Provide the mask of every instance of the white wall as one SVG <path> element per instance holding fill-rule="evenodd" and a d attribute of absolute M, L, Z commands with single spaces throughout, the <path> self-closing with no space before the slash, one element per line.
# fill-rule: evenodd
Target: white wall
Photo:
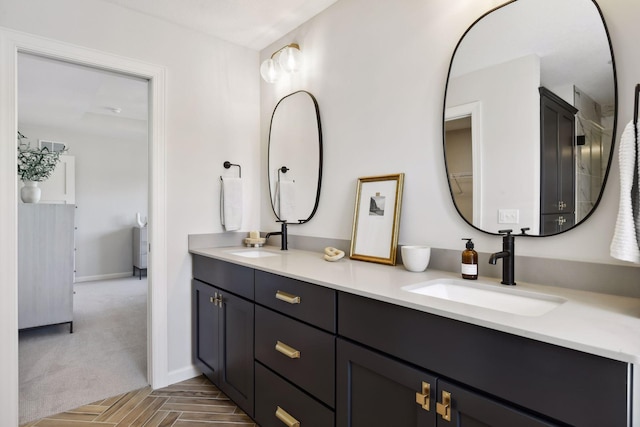
<path fill-rule="evenodd" d="M 475 225 L 484 230 L 489 230 L 495 233 L 500 229 L 530 227 L 530 234 L 539 234 L 540 156 L 539 152 L 540 130 L 539 110 L 540 60 L 535 54 L 520 58 L 474 71 L 451 79 L 448 87 L 447 109 L 477 101 L 481 104 L 482 114 L 480 150 L 480 159 L 482 173 L 480 193 L 481 201 L 481 222 Z M 498 213 L 499 209 L 516 209 L 519 213 L 519 224 L 498 224 Z"/>
<path fill-rule="evenodd" d="M 219 219 L 219 176 L 230 173 L 221 166 L 225 160 L 241 164 L 243 169 L 245 211 L 243 229 L 257 228 L 259 220 L 259 205 L 251 202 L 259 199 L 259 153 L 257 147 L 259 136 L 259 96 L 258 53 L 106 2 L 95 0 L 61 0 L 54 2 L 43 0 L 0 0 L 0 26 L 6 27 L 159 65 L 166 67 L 166 115 L 164 122 L 166 132 L 167 242 L 167 298 L 169 302 L 167 309 L 168 374 L 191 367 L 190 326 L 190 258 L 187 247 L 187 235 L 191 233 L 223 232 Z"/>
<path fill-rule="evenodd" d="M 69 150 L 68 154 L 75 156 L 76 186 L 76 281 L 105 278 L 114 275 L 132 273 L 132 227 L 136 225 L 135 214 L 139 211 L 143 218 L 147 216 L 148 168 L 148 148 L 146 138 L 135 140 L 124 140 L 101 137 L 59 129 L 20 124 L 21 131 L 29 137 L 33 144 L 39 139 L 46 139 L 64 142 Z"/>
<path fill-rule="evenodd" d="M 323 190 L 317 215 L 310 223 L 289 229 L 291 234 L 350 239 L 357 177 L 405 171 L 405 188 L 399 240 L 400 244 L 423 243 L 442 248 L 464 250 L 460 238 L 473 237 L 478 251 L 492 252 L 501 248 L 500 238 L 474 231 L 458 215 L 450 199 L 443 162 L 442 137 L 442 118 L 444 90 L 451 55 L 461 35 L 477 17 L 497 5 L 497 1 L 441 0 L 400 0 L 392 2 L 373 2 L 365 0 L 340 0 L 330 8 L 261 52 L 262 61 L 287 42 L 298 42 L 307 62 L 305 70 L 291 81 L 272 85 L 262 82 L 261 135 L 266 142 L 271 110 L 279 98 L 294 90 L 307 89 L 317 97 L 321 114 L 325 146 Z M 516 254 L 541 257 L 617 264 L 609 255 L 609 247 L 618 207 L 618 164 L 616 151 L 612 173 L 599 209 L 580 227 L 558 236 L 519 240 Z M 640 59 L 633 42 L 640 37 L 640 29 L 631 17 L 640 15 L 640 3 L 634 0 L 599 0 L 611 35 L 618 72 L 619 102 L 618 137 L 623 125 L 631 119 L 633 106 L 633 89 L 639 78 Z M 263 229 L 273 228 L 273 218 L 263 197 Z"/>
<path fill-rule="evenodd" d="M 187 234 L 219 232 L 218 175 L 227 173 L 221 165 L 224 160 L 242 164 L 245 184 L 245 228 L 277 229 L 270 209 L 266 181 L 266 144 L 270 114 L 279 98 L 297 89 L 307 89 L 317 97 L 322 117 L 325 148 L 323 191 L 317 216 L 307 225 L 291 227 L 291 234 L 350 239 L 357 176 L 406 172 L 400 243 L 425 242 L 437 247 L 463 250 L 460 237 L 473 237 L 478 251 L 491 252 L 500 248 L 500 239 L 472 230 L 457 214 L 450 199 L 442 157 L 442 117 L 444 88 L 451 54 L 461 34 L 481 14 L 501 2 L 489 0 L 399 0 L 393 1 L 343 0 L 259 54 L 98 0 L 0 0 L 0 25 L 165 66 L 167 70 L 167 101 L 166 122 L 167 152 L 168 326 L 169 370 L 173 372 L 191 366 L 189 281 L 191 264 L 187 249 Z M 617 212 L 618 194 L 618 161 L 614 161 L 613 172 L 600 207 L 581 227 L 559 236 L 518 241 L 517 254 L 614 264 L 607 252 Z M 640 3 L 635 0 L 599 0 L 611 34 L 618 70 L 620 116 L 618 131 L 632 118 L 633 89 L 640 76 L 640 57 L 637 53 L 637 41 L 640 37 Z M 307 60 L 307 69 L 291 83 L 282 82 L 274 86 L 263 83 L 259 92 L 259 57 L 264 60 L 276 49 L 292 39 L 299 42 Z"/>

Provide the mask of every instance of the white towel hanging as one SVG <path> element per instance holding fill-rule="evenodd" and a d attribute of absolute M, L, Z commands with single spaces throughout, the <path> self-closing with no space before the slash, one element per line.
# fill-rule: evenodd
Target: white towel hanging
<path fill-rule="evenodd" d="M 625 261 L 640 263 L 640 248 L 637 236 L 640 225 L 640 213 L 634 211 L 632 201 L 633 196 L 632 191 L 639 192 L 638 182 L 634 187 L 634 172 L 640 168 L 640 151 L 637 146 L 638 136 L 633 120 L 625 128 L 620 140 L 619 151 L 620 177 L 620 194 L 619 209 L 613 237 L 610 247 L 610 256 Z M 636 171 L 635 180 L 639 176 Z M 636 193 L 634 197 L 640 197 Z"/>
<path fill-rule="evenodd" d="M 220 210 L 221 222 L 226 231 L 240 230 L 242 223 L 243 204 L 242 183 L 242 178 L 225 177 L 221 177 Z"/>
<path fill-rule="evenodd" d="M 295 216 L 295 182 L 293 181 L 280 180 L 278 183 L 278 198 L 279 214 L 278 216 L 280 220 L 295 221 L 294 214 Z"/>

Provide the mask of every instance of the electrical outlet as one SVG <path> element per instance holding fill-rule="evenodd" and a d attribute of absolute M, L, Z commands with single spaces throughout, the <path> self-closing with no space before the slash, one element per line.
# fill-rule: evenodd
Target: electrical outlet
<path fill-rule="evenodd" d="M 519 224 L 519 209 L 498 209 L 498 223 L 503 224 Z"/>

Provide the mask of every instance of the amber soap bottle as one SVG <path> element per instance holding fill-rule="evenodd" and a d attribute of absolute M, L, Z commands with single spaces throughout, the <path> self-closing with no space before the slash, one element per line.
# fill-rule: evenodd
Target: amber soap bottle
<path fill-rule="evenodd" d="M 471 238 L 464 238 L 461 240 L 467 240 L 466 249 L 462 253 L 462 258 L 461 271 L 463 279 L 476 280 L 478 277 L 478 254 L 474 249 L 474 245 Z"/>

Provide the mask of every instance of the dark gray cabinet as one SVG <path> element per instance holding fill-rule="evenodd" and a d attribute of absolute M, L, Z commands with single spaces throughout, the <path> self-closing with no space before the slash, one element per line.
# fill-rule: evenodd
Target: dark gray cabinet
<path fill-rule="evenodd" d="M 541 162 L 541 183 L 540 188 L 541 200 L 540 235 L 555 234 L 570 228 L 575 224 L 575 183 L 576 179 L 575 166 L 575 116 L 577 109 L 546 88 L 540 87 Z"/>
<path fill-rule="evenodd" d="M 587 427 L 626 426 L 629 418 L 629 386 L 628 381 L 629 365 L 625 363 L 434 315 L 367 298 L 341 292 L 338 296 L 338 334 L 403 362 L 433 373 L 438 379 L 459 385 L 513 409 L 520 408 L 526 413 L 563 424 Z M 499 407 L 486 404 L 487 411 L 499 413 Z M 338 372 L 345 367 L 338 366 Z"/>
<path fill-rule="evenodd" d="M 263 427 L 293 425 L 332 427 L 412 427 L 416 426 L 503 427 L 553 426 L 616 427 L 628 426 L 630 418 L 630 364 L 553 345 L 404 307 L 205 257 L 194 256 L 193 305 L 193 351 L 195 364 L 224 392 Z"/>
<path fill-rule="evenodd" d="M 432 374 L 392 358 L 342 339 L 338 339 L 337 351 L 338 369 L 338 397 L 336 413 L 338 427 L 428 427 L 443 426 L 476 427 L 484 426 L 507 427 L 535 427 L 560 425 L 548 422 L 478 393 L 439 378 Z"/>
<path fill-rule="evenodd" d="M 192 283 L 193 295 L 193 312 L 194 318 L 193 325 L 195 335 L 193 353 L 196 363 L 209 379 L 216 384 L 219 384 L 219 376 L 220 364 L 219 360 L 220 322 L 220 314 L 217 308 L 218 294 L 218 290 L 214 287 L 193 279 Z"/>
<path fill-rule="evenodd" d="M 247 290 L 246 281 L 252 280 L 253 270 L 219 262 L 211 263 L 206 259 L 194 260 L 193 301 L 192 305 L 193 327 L 193 346 L 194 364 L 231 399 L 251 417 L 254 412 L 254 305 L 253 301 L 232 293 L 237 284 L 239 293 Z M 202 282 L 197 278 L 203 278 L 216 281 L 215 277 L 225 277 L 230 280 L 218 286 Z M 195 273 L 203 267 L 203 263 L 207 266 L 208 274 Z"/>
<path fill-rule="evenodd" d="M 424 427 L 435 426 L 435 377 L 407 364 L 401 363 L 389 357 L 338 338 L 337 349 L 337 380 L 336 427 Z M 416 403 L 419 398 L 421 404 Z"/>

